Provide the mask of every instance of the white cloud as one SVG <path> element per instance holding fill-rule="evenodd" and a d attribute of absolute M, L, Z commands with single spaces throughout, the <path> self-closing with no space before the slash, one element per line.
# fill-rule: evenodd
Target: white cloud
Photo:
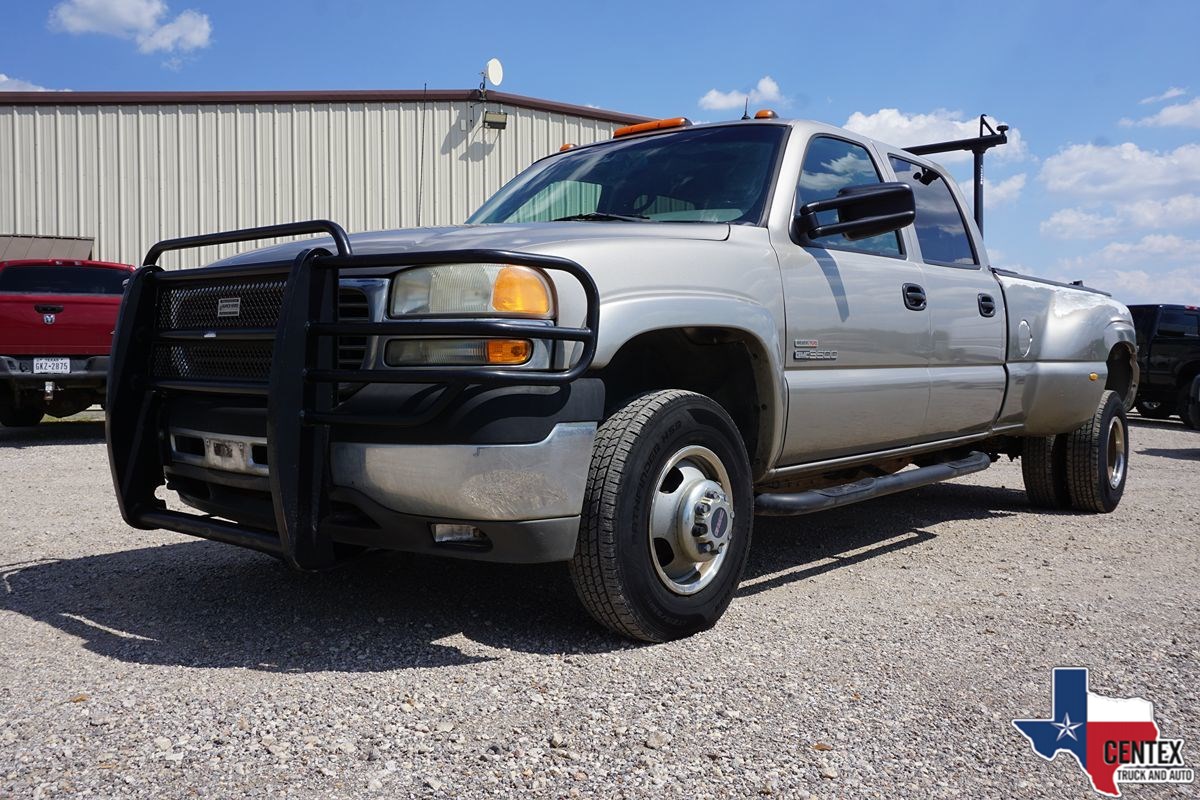
<path fill-rule="evenodd" d="M 1120 215 L 1131 224 L 1141 228 L 1157 229 L 1200 224 L 1200 195 L 1192 194 L 1183 194 L 1161 200 L 1153 199 L 1145 199 L 1117 206 Z"/>
<path fill-rule="evenodd" d="M 172 21 L 157 27 L 143 37 L 139 37 L 139 50 L 144 53 L 160 51 L 173 52 L 177 50 L 189 51 L 205 47 L 209 44 L 211 25 L 207 16 L 192 10 L 185 10 Z"/>
<path fill-rule="evenodd" d="M 755 87 L 748 92 L 733 90 L 724 92 L 714 88 L 710 90 L 698 100 L 698 105 L 702 108 L 708 110 L 720 110 L 743 109 L 748 101 L 750 105 L 757 105 L 765 103 L 774 103 L 779 104 L 787 103 L 777 82 L 769 76 L 764 76 L 757 83 Z"/>
<path fill-rule="evenodd" d="M 1195 304 L 1200 302 L 1200 269 L 1185 267 L 1162 272 L 1149 272 L 1143 269 L 1106 269 L 1097 271 L 1087 280 L 1088 284 L 1112 293 L 1117 299 L 1127 304 L 1144 303 L 1178 303 Z"/>
<path fill-rule="evenodd" d="M 1140 104 L 1151 104 L 1166 101 L 1186 94 L 1188 90 L 1178 87 L 1171 87 L 1161 94 L 1144 98 L 1139 101 Z"/>
<path fill-rule="evenodd" d="M 1133 143 L 1126 142 L 1115 146 L 1071 145 L 1045 160 L 1039 176 L 1050 191 L 1069 193 L 1083 197 L 1163 198 L 1200 184 L 1200 144 L 1186 144 L 1168 152 L 1143 150 Z"/>
<path fill-rule="evenodd" d="M 1115 204 L 1108 215 L 1082 208 L 1069 208 L 1058 211 L 1040 225 L 1043 235 L 1064 239 L 1093 239 L 1112 233 L 1116 226 L 1137 230 L 1159 230 L 1183 227 L 1200 224 L 1200 195 L 1182 194 L 1162 199 L 1149 198 L 1123 203 Z"/>
<path fill-rule="evenodd" d="M 978 118 L 963 119 L 963 112 L 937 109 L 927 114 L 907 114 L 895 108 L 884 108 L 870 114 L 855 112 L 848 118 L 843 127 L 881 141 L 903 147 L 929 143 L 976 137 L 979 133 Z M 1009 143 L 988 152 L 1001 159 L 1016 160 L 1026 156 L 1026 149 L 1019 130 L 1011 128 L 1008 132 Z M 958 151 L 933 155 L 933 159 L 944 163 L 957 163 L 971 160 L 972 156 L 969 152 Z"/>
<path fill-rule="evenodd" d="M 1150 234 L 1135 242 L 1114 242 L 1089 255 L 1063 260 L 1055 272 L 1064 279 L 1083 278 L 1088 285 L 1112 292 L 1117 299 L 1127 303 L 1146 302 L 1200 303 L 1200 241 L 1174 235 Z"/>
<path fill-rule="evenodd" d="M 984 181 L 984 204 L 985 209 L 1014 202 L 1018 199 L 1026 183 L 1027 177 L 1025 173 L 1019 173 L 994 183 L 985 176 Z M 974 187 L 971 181 L 961 181 L 958 186 L 969 203 L 973 208 L 974 194 Z"/>
<path fill-rule="evenodd" d="M 49 91 L 55 91 L 36 84 L 0 73 L 0 91 L 44 92 Z"/>
<path fill-rule="evenodd" d="M 211 26 L 208 16 L 194 10 L 185 10 L 169 21 L 169 10 L 164 0 L 63 0 L 50 11 L 50 28 L 73 34 L 93 33 L 134 40 L 142 53 L 190 51 L 206 47 L 210 44 Z"/>
<path fill-rule="evenodd" d="M 1118 222 L 1117 217 L 1107 217 L 1076 208 L 1058 210 L 1049 218 L 1041 223 L 1040 230 L 1043 235 L 1065 239 L 1093 239 L 1109 233 Z"/>
<path fill-rule="evenodd" d="M 1153 115 L 1136 120 L 1126 118 L 1119 121 L 1121 125 L 1127 127 L 1133 126 L 1142 127 L 1187 127 L 1200 128 L 1200 96 L 1186 103 L 1168 105 Z"/>

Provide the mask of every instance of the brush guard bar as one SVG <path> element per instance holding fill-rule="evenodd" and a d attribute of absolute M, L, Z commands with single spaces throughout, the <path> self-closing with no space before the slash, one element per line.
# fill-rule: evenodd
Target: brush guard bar
<path fill-rule="evenodd" d="M 491 249 L 354 255 L 346 232 L 334 222 L 318 220 L 161 241 L 152 247 L 126 287 L 114 337 L 107 392 L 107 438 L 110 466 L 122 516 L 132 526 L 143 529 L 162 528 L 275 554 L 299 569 L 318 569 L 334 563 L 333 542 L 321 530 L 329 494 L 328 455 L 331 429 L 353 425 L 412 427 L 435 419 L 468 386 L 530 385 L 553 386 L 569 384 L 590 368 L 596 349 L 600 297 L 593 279 L 579 264 L 564 258 Z M 446 318 L 396 319 L 379 322 L 338 322 L 336 302 L 340 276 L 370 269 L 444 265 L 457 263 L 506 263 L 565 273 L 580 284 L 586 299 L 585 325 L 577 328 L 512 321 Z M 266 398 L 269 481 L 276 531 L 264 530 L 197 514 L 169 510 L 154 492 L 164 483 L 163 398 L 180 394 Z M 521 338 L 581 343 L 582 349 L 572 364 L 558 369 L 536 370 L 481 366 L 336 369 L 335 338 L 379 336 Z M 276 327 L 157 330 L 159 295 L 166 288 L 230 279 L 287 278 Z M 231 343 L 273 341 L 268 381 L 161 379 L 151 373 L 155 344 L 200 341 Z M 321 233 L 331 236 L 336 254 L 319 245 L 303 250 L 293 260 L 167 271 L 156 265 L 162 253 L 221 244 Z M 337 384 L 415 383 L 445 386 L 438 401 L 419 415 L 355 417 L 338 410 Z"/>

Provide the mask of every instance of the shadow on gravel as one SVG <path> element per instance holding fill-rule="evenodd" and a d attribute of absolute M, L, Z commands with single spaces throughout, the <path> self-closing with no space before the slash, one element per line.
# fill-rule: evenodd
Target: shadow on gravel
<path fill-rule="evenodd" d="M 19 448 L 43 445 L 90 445 L 104 442 L 105 429 L 103 420 L 65 420 L 63 421 L 49 421 L 30 428 L 7 428 L 0 426 L 0 448 Z"/>
<path fill-rule="evenodd" d="M 926 527 L 953 520 L 998 518 L 1029 510 L 1024 491 L 962 484 L 945 483 L 817 514 L 789 518 L 756 517 L 754 539 L 743 580 L 738 596 L 756 594 L 911 547 L 937 538 Z M 774 578 L 752 582 L 757 578 L 782 572 Z"/>
<path fill-rule="evenodd" d="M 366 672 L 466 664 L 488 659 L 488 654 L 468 655 L 446 637 L 459 636 L 492 648 L 545 654 L 606 652 L 636 646 L 600 630 L 576 601 L 564 565 L 512 566 L 410 555 L 374 553 L 325 574 L 296 574 L 269 557 L 224 545 L 183 538 L 177 543 L 66 560 L 0 565 L 0 610 L 13 611 L 77 637 L 93 653 L 127 662 L 205 668 L 241 668 L 277 672 Z M 1024 507 L 1024 492 L 966 485 L 947 484 L 800 519 L 759 518 L 745 580 L 787 571 L 741 590 L 743 595 L 765 591 L 937 538 L 924 528 L 949 520 L 995 518 Z"/>
<path fill-rule="evenodd" d="M 1163 448 L 1147 448 L 1136 451 L 1139 455 L 1144 455 L 1176 459 L 1200 461 L 1200 448 L 1181 449 Z"/>
<path fill-rule="evenodd" d="M 490 647 L 548 654 L 612 651 L 629 645 L 601 631 L 574 601 L 572 588 L 563 565 L 509 566 L 377 552 L 323 574 L 297 574 L 270 557 L 228 546 L 181 538 L 179 543 L 74 559 L 0 567 L 0 609 L 18 612 L 80 638 L 88 649 L 103 656 L 135 663 L 213 668 L 239 667 L 276 672 L 367 672 L 465 664 L 487 659 L 464 654 L 456 645 L 438 641 L 457 634 Z"/>

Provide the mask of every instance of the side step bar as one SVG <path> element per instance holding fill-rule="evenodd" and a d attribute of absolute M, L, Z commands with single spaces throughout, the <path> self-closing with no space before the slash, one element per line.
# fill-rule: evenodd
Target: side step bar
<path fill-rule="evenodd" d="M 943 462 L 886 476 L 870 478 L 839 486 L 788 494 L 761 494 L 755 498 L 755 514 L 769 516 L 796 516 L 839 507 L 984 470 L 991 466 L 992 460 L 987 454 L 976 451 L 961 459 Z"/>

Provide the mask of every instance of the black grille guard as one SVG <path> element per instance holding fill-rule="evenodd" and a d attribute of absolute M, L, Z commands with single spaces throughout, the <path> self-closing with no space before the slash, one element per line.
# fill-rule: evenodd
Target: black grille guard
<path fill-rule="evenodd" d="M 348 425 L 407 426 L 425 424 L 441 413 L 457 394 L 470 385 L 564 385 L 583 375 L 595 356 L 599 311 L 598 291 L 592 277 L 577 263 L 560 257 L 487 249 L 354 255 L 346 232 L 334 222 L 318 220 L 161 241 L 152 247 L 126 287 L 114 337 L 108 377 L 106 434 L 110 466 L 122 516 L 129 525 L 143 529 L 162 528 L 273 553 L 299 569 L 318 569 L 334 563 L 333 542 L 320 533 L 328 492 L 328 448 L 331 428 Z M 164 396 L 196 393 L 221 396 L 266 398 L 269 480 L 277 532 L 169 509 L 154 493 L 164 482 L 161 413 Z M 339 276 L 362 269 L 440 265 L 456 263 L 505 263 L 568 274 L 580 284 L 586 298 L 585 325 L 579 328 L 538 325 L 519 321 L 440 318 L 403 319 L 378 322 L 338 322 L 336 316 Z M 582 343 L 582 353 L 564 369 L 531 370 L 508 367 L 404 367 L 383 369 L 337 369 L 335 339 L 339 336 L 386 336 L 520 338 Z M 214 327 L 158 331 L 159 292 L 165 287 L 201 281 L 282 276 L 287 280 L 278 322 L 274 328 Z M 154 377 L 152 366 L 156 343 L 273 341 L 269 381 L 163 379 Z M 156 265 L 163 252 L 229 243 L 320 233 L 332 236 L 337 254 L 319 246 L 303 250 L 293 260 L 167 271 Z M 338 410 L 337 386 L 341 383 L 413 383 L 446 385 L 439 402 L 417 417 L 350 416 Z"/>

